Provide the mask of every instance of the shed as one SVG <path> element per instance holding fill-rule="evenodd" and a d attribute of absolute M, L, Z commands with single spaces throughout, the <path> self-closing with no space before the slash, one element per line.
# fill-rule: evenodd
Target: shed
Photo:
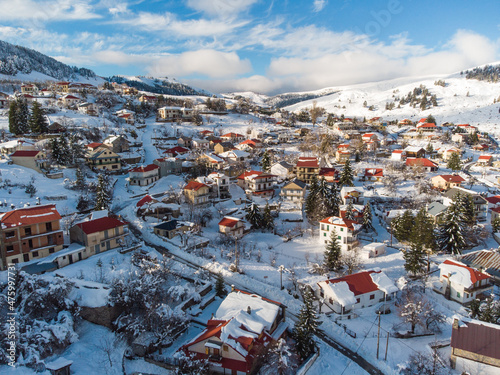
<path fill-rule="evenodd" d="M 365 257 L 368 258 L 378 257 L 378 256 L 386 253 L 386 245 L 383 243 L 371 243 L 369 244 L 364 246 L 362 252 Z"/>
<path fill-rule="evenodd" d="M 46 369 L 48 369 L 52 375 L 70 375 L 71 371 L 70 370 L 70 366 L 71 366 L 73 362 L 72 360 L 68 360 L 64 357 L 60 357 L 55 360 L 45 364 Z"/>

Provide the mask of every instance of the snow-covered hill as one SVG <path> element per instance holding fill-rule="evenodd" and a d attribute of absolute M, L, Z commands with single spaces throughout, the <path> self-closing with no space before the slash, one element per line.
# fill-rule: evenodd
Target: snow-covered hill
<path fill-rule="evenodd" d="M 317 100 L 317 105 L 338 116 L 343 115 L 347 117 L 381 117 L 385 120 L 391 120 L 407 118 L 414 121 L 432 114 L 438 122 L 468 123 L 479 126 L 484 131 L 500 133 L 500 129 L 496 129 L 500 123 L 499 103 L 500 93 L 500 84 L 465 78 L 465 74 L 456 73 L 451 75 L 437 75 L 415 78 L 405 78 L 347 86 L 341 86 L 327 89 L 336 91 L 332 94 L 296 103 L 285 108 L 290 111 L 298 111 L 312 106 L 313 100 Z M 425 86 L 431 95 L 436 95 L 438 106 L 431 106 L 427 109 L 421 110 L 419 104 L 414 108 L 409 104 L 399 105 L 399 99 L 421 86 Z M 386 104 L 394 102 L 394 108 L 390 110 L 386 109 Z M 435 85 L 438 80 L 445 81 L 445 86 Z"/>
<path fill-rule="evenodd" d="M 174 79 L 170 79 L 165 77 L 161 78 L 148 77 L 144 76 L 132 76 L 119 75 L 110 77 L 110 81 L 118 83 L 126 83 L 129 87 L 134 87 L 138 90 L 157 94 L 182 96 L 187 95 L 211 95 L 211 94 L 201 89 L 195 88 L 181 83 Z"/>

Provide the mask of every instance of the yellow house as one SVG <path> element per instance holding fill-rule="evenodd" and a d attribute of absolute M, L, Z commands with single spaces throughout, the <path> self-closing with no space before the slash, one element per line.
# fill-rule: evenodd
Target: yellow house
<path fill-rule="evenodd" d="M 281 190 L 280 195 L 284 200 L 288 200 L 294 202 L 299 202 L 304 200 L 305 196 L 306 188 L 306 184 L 301 181 L 297 179 L 285 185 Z"/>
<path fill-rule="evenodd" d="M 121 157 L 117 154 L 105 146 L 102 145 L 88 152 L 86 156 L 86 161 L 89 166 L 96 169 L 101 170 L 117 171 L 121 169 Z"/>
<path fill-rule="evenodd" d="M 70 82 L 65 81 L 61 81 L 56 83 L 55 84 L 56 91 L 64 93 L 68 93 L 69 92 L 69 88 Z"/>
<path fill-rule="evenodd" d="M 447 190 L 454 187 L 460 187 L 461 183 L 465 181 L 465 179 L 458 175 L 439 175 L 431 178 L 432 186 L 439 189 L 443 190 Z"/>
<path fill-rule="evenodd" d="M 195 205 L 200 205 L 205 204 L 209 202 L 209 186 L 194 180 L 191 180 L 184 188 L 184 194 L 187 200 L 191 203 Z"/>
<path fill-rule="evenodd" d="M 41 173 L 43 169 L 47 168 L 47 160 L 46 156 L 43 152 L 34 150 L 33 151 L 29 150 L 19 150 L 11 154 L 10 158 L 14 164 L 26 167 L 37 171 Z"/>

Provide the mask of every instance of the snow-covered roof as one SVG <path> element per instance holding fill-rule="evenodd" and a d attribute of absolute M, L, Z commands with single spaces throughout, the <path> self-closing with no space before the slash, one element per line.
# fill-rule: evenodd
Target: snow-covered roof
<path fill-rule="evenodd" d="M 389 294 L 394 293 L 398 291 L 398 289 L 394 284 L 387 276 L 385 273 L 381 272 L 372 272 L 374 273 L 370 273 L 370 275 L 373 281 L 378 287 L 381 290 L 387 294 Z"/>
<path fill-rule="evenodd" d="M 448 259 L 439 265 L 440 275 L 447 278 L 452 282 L 461 285 L 465 288 L 469 288 L 477 281 L 491 278 L 488 274 L 477 271 L 460 262 Z"/>
<path fill-rule="evenodd" d="M 341 305 L 345 306 L 350 305 L 354 305 L 356 302 L 356 298 L 353 292 L 349 289 L 349 285 L 344 281 L 338 282 L 333 284 L 326 281 L 317 283 L 325 292 L 326 294 L 331 294 Z"/>

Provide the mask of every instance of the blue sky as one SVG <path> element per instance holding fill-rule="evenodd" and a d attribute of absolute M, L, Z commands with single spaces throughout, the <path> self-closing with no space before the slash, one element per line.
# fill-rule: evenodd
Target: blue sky
<path fill-rule="evenodd" d="M 93 1 L 71 0 L 0 0 L 0 39 L 38 50 L 69 64 L 91 68 L 99 75 L 106 76 L 115 74 L 165 76 L 217 92 L 250 90 L 261 93 L 314 90 L 325 87 L 375 81 L 399 77 L 449 73 L 500 60 L 500 4 L 498 0 L 467 1 L 389 0 L 385 1 L 353 0 L 270 1 L 254 0 L 191 0 L 175 1 L 107 0 Z"/>

